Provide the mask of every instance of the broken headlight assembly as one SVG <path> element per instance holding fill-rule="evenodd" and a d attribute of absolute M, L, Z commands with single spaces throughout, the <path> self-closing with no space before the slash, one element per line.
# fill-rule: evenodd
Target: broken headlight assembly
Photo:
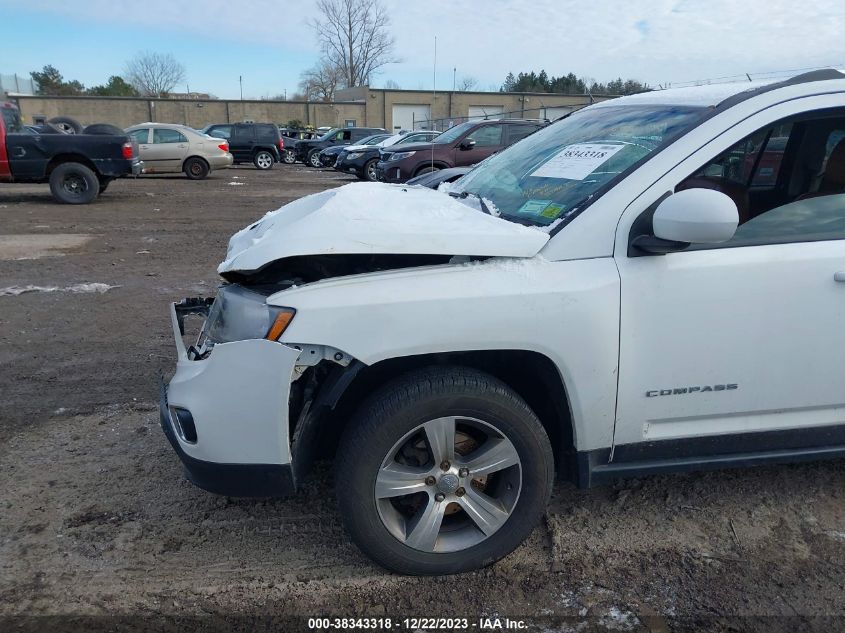
<path fill-rule="evenodd" d="M 292 308 L 272 306 L 266 303 L 266 296 L 237 284 L 232 284 L 221 288 L 212 304 L 198 340 L 197 347 L 200 354 L 210 349 L 214 344 L 255 339 L 278 340 L 293 319 L 296 311 Z"/>

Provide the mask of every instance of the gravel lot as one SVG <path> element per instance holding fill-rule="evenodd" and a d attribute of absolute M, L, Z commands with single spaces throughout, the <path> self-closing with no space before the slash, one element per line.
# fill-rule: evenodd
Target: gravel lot
<path fill-rule="evenodd" d="M 296 165 L 260 172 L 247 166 L 216 173 L 203 183 L 170 176 L 118 181 L 93 205 L 74 207 L 53 204 L 46 186 L 0 186 L 0 614 L 0 615 L 181 616 L 206 624 L 237 616 L 506 616 L 523 619 L 535 631 L 838 630 L 845 628 L 845 463 L 835 462 L 630 480 L 584 492 L 558 483 L 545 521 L 516 553 L 488 569 L 459 577 L 418 579 L 395 576 L 371 565 L 347 540 L 333 502 L 331 466 L 323 466 L 299 496 L 285 500 L 234 500 L 205 493 L 183 480 L 179 463 L 157 426 L 157 375 L 169 372 L 175 359 L 166 302 L 186 296 L 214 293 L 216 270 L 230 234 L 264 213 L 300 196 L 351 181 L 349 177 Z M 296 630 L 291 622 L 277 630 Z"/>

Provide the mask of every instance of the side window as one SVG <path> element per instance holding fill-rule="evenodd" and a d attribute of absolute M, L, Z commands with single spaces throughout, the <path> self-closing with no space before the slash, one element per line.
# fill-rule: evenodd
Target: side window
<path fill-rule="evenodd" d="M 182 143 L 187 142 L 187 138 L 180 132 L 176 130 L 161 128 L 153 128 L 153 144 L 170 143 Z"/>
<path fill-rule="evenodd" d="M 232 127 L 228 125 L 224 126 L 216 126 L 210 129 L 208 132 L 209 135 L 216 138 L 222 138 L 227 140 L 231 138 L 232 134 Z"/>
<path fill-rule="evenodd" d="M 138 142 L 138 144 L 147 144 L 149 141 L 149 128 L 144 128 L 135 130 L 129 133 L 128 135 Z"/>
<path fill-rule="evenodd" d="M 535 131 L 537 128 L 530 125 L 512 125 L 508 127 L 508 144 L 512 144 L 526 137 Z"/>
<path fill-rule="evenodd" d="M 232 128 L 232 138 L 243 142 L 247 142 L 252 140 L 253 136 L 253 128 L 248 125 L 234 125 Z"/>
<path fill-rule="evenodd" d="M 845 111 L 838 110 L 817 113 L 813 119 L 805 115 L 783 121 L 752 134 L 679 183 L 674 190 L 697 188 L 714 189 L 727 195 L 737 204 L 740 225 L 732 239 L 716 247 L 746 246 L 766 244 L 845 239 Z M 705 247 L 693 245 L 693 249 Z"/>
<path fill-rule="evenodd" d="M 335 137 L 336 142 L 337 141 L 343 141 L 350 140 L 351 138 L 351 131 L 349 130 L 345 130 L 337 133 Z"/>
<path fill-rule="evenodd" d="M 468 135 L 468 139 L 476 140 L 476 147 L 483 147 L 500 146 L 502 143 L 502 136 L 503 126 L 499 124 L 483 126 Z"/>

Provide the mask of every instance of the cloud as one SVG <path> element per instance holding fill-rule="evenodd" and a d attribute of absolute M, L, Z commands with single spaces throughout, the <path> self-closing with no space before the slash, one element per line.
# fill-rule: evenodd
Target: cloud
<path fill-rule="evenodd" d="M 386 0 L 402 63 L 386 67 L 381 78 L 394 78 L 407 87 L 419 80 L 429 88 L 436 35 L 440 88 L 451 84 L 452 67 L 459 76 L 475 76 L 481 86 L 501 82 L 508 71 L 545 69 L 551 76 L 570 72 L 603 81 L 619 76 L 637 78 L 653 84 L 830 64 L 845 64 L 845 5 L 839 0 L 816 0 L 810 4 L 786 0 L 662 0 L 612 1 L 560 0 L 428 0 L 421 2 Z M 27 0 L 26 9 L 107 23 L 136 25 L 151 29 L 205 36 L 220 41 L 259 42 L 298 49 L 317 58 L 317 45 L 305 22 L 317 16 L 315 2 L 307 0 L 184 1 L 148 0 L 137 6 L 111 0 Z M 19 8 L 17 0 L 0 0 L 0 7 Z M 225 54 L 237 57 L 237 48 L 229 47 Z"/>

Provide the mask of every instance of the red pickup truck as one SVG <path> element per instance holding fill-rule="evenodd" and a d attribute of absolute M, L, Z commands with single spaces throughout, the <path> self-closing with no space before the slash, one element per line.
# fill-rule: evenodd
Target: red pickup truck
<path fill-rule="evenodd" d="M 41 127 L 39 132 L 33 132 L 23 126 L 18 109 L 13 103 L 0 103 L 0 183 L 49 183 L 53 197 L 58 203 L 81 204 L 92 202 L 116 178 L 141 172 L 142 164 L 139 157 L 137 144 L 126 134 L 65 134 L 57 128 L 47 125 Z"/>

